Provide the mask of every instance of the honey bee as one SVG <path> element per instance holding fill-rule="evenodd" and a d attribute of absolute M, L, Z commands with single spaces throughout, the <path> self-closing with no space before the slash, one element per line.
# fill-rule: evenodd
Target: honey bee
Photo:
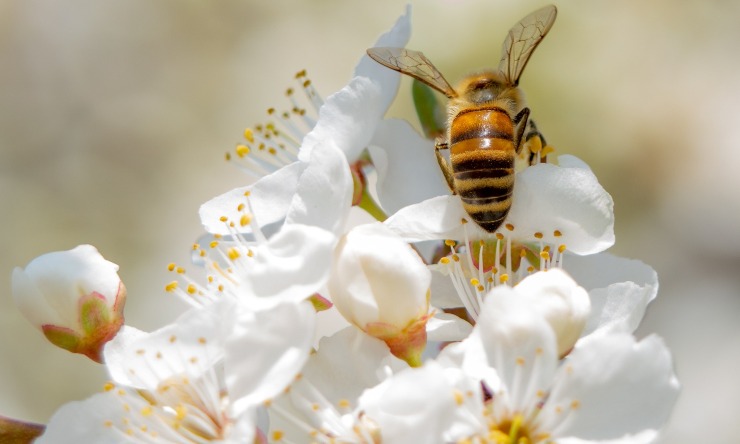
<path fill-rule="evenodd" d="M 532 120 L 522 92 L 518 85 L 520 77 L 533 52 L 551 28 L 556 18 L 557 10 L 553 4 L 530 13 L 510 29 L 503 45 L 502 54 L 497 71 L 489 70 L 466 77 L 453 89 L 439 71 L 421 52 L 402 48 L 380 47 L 367 49 L 368 56 L 384 66 L 415 78 L 448 97 L 446 134 L 437 140 L 435 147 L 436 158 L 451 192 L 460 196 L 465 211 L 485 231 L 493 233 L 501 226 L 511 207 L 514 182 L 514 163 L 526 140 L 535 137 L 542 138 Z M 449 148 L 449 161 L 439 152 Z"/>

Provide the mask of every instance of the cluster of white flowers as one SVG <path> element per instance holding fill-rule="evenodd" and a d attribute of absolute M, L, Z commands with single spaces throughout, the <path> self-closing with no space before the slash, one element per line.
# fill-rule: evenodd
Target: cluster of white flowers
<path fill-rule="evenodd" d="M 512 209 L 500 231 L 489 235 L 470 221 L 457 196 L 449 194 L 434 159 L 433 142 L 421 136 L 405 121 L 383 118 L 399 87 L 400 75 L 363 56 L 347 86 L 323 100 L 302 72 L 297 77 L 312 109 L 303 108 L 292 90 L 290 112 L 271 112 L 272 122 L 245 131 L 245 142 L 227 157 L 258 179 L 251 185 L 233 190 L 204 203 L 199 212 L 207 233 L 193 248 L 194 262 L 208 271 L 206 282 L 193 281 L 177 264 L 169 267 L 176 277 L 166 288 L 193 306 L 173 323 L 149 334 L 123 324 L 124 289 L 113 265 L 88 246 L 43 256 L 13 274 L 13 291 L 20 308 L 55 344 L 105 363 L 111 382 L 100 395 L 60 407 L 37 443 L 204 443 L 523 443 L 652 442 L 668 418 L 679 390 L 667 347 L 654 335 L 638 341 L 633 334 L 658 287 L 656 273 L 647 265 L 604 253 L 614 242 L 612 201 L 585 163 L 571 156 L 559 156 L 557 164 L 540 163 L 518 171 Z M 404 47 L 411 35 L 408 10 L 375 45 Z"/>

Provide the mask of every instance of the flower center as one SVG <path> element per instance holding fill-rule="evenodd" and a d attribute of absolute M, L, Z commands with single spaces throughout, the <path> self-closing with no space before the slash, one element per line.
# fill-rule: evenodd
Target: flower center
<path fill-rule="evenodd" d="M 285 93 L 290 102 L 291 106 L 289 110 L 280 112 L 273 108 L 269 108 L 267 112 L 269 119 L 267 123 L 244 129 L 244 142 L 238 143 L 233 152 L 227 152 L 225 157 L 256 178 L 262 177 L 276 170 L 297 160 L 297 153 L 304 136 L 315 126 L 316 120 L 315 116 L 323 103 L 322 99 L 306 75 L 306 70 L 296 73 L 295 78 L 304 94 L 304 100 L 297 100 L 294 88 L 288 88 Z M 308 107 L 301 105 L 301 101 L 309 101 Z M 312 112 L 307 111 L 312 108 Z"/>
<path fill-rule="evenodd" d="M 545 271 L 551 268 L 562 268 L 566 244 L 553 245 L 543 241 L 544 235 L 540 232 L 532 233 L 530 241 L 519 240 L 508 234 L 514 232 L 514 226 L 508 223 L 503 226 L 501 231 L 487 235 L 482 239 L 470 240 L 465 229 L 465 241 L 462 245 L 452 240 L 445 241 L 445 247 L 449 252 L 437 262 L 444 273 L 448 274 L 464 306 L 473 319 L 476 320 L 485 294 L 498 285 L 508 285 L 513 286 L 532 273 L 539 271 Z M 556 239 L 563 235 L 560 230 L 554 230 L 553 235 Z M 468 225 L 466 220 L 464 226 Z"/>

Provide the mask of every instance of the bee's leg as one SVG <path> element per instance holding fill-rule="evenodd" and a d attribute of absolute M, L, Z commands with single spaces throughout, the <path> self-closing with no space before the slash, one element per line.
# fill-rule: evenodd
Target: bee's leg
<path fill-rule="evenodd" d="M 521 152 L 523 145 L 522 143 L 524 132 L 527 126 L 528 119 L 530 112 L 529 108 L 525 107 L 520 112 L 515 115 L 513 119 L 513 123 L 515 127 L 514 141 L 514 145 L 516 148 L 516 153 L 518 154 Z"/>
<path fill-rule="evenodd" d="M 440 152 L 439 150 L 448 149 L 448 142 L 443 142 L 437 141 L 435 145 L 435 153 L 437 161 L 445 179 L 448 186 L 452 194 L 456 194 L 454 189 L 453 182 L 453 174 L 451 166 L 445 158 Z"/>
<path fill-rule="evenodd" d="M 539 163 L 547 163 L 547 154 L 553 149 L 548 146 L 544 137 L 538 130 L 534 120 L 530 119 L 529 120 L 523 144 L 527 146 L 529 153 L 529 164 L 532 165 Z"/>

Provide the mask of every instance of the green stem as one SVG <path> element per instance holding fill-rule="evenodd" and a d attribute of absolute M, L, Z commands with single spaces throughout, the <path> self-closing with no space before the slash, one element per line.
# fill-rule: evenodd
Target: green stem
<path fill-rule="evenodd" d="M 381 222 L 385 221 L 388 217 L 384 211 L 380 207 L 367 190 L 367 186 L 362 192 L 361 199 L 358 206 L 366 211 L 377 220 Z"/>

